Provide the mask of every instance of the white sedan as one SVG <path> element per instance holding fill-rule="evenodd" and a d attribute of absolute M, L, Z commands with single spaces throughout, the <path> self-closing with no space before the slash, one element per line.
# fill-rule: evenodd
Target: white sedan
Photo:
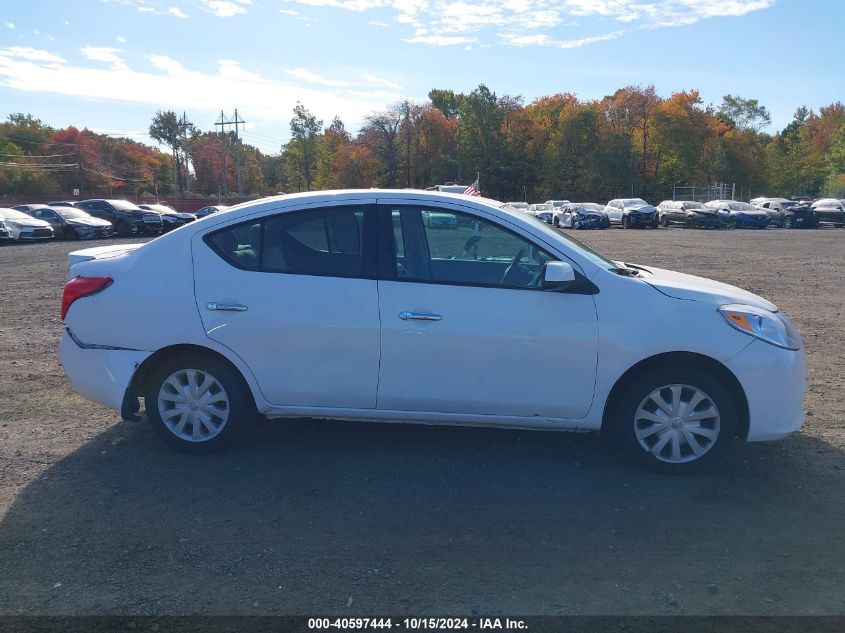
<path fill-rule="evenodd" d="M 0 208 L 0 224 L 4 225 L 10 239 L 17 241 L 27 241 L 48 240 L 54 238 L 54 231 L 50 224 L 45 221 L 31 217 L 27 214 L 17 210 L 5 208 Z"/>
<path fill-rule="evenodd" d="M 166 442 L 185 451 L 204 452 L 230 443 L 258 411 L 269 418 L 314 418 L 602 431 L 637 461 L 667 472 L 683 472 L 711 462 L 738 437 L 747 441 L 777 440 L 796 430 L 804 420 L 805 352 L 796 327 L 767 300 L 733 286 L 668 270 L 611 261 L 537 220 L 492 200 L 431 192 L 368 190 L 308 193 L 263 199 L 202 219 L 144 245 L 115 245 L 72 252 L 61 312 L 66 328 L 61 344 L 61 362 L 76 391 L 129 417 L 139 410 L 141 397 L 153 428 Z M 423 221 L 431 213 L 455 215 L 459 222 L 434 229 Z"/>

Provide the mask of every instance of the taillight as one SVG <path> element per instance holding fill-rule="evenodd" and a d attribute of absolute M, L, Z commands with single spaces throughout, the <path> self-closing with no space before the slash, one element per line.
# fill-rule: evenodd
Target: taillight
<path fill-rule="evenodd" d="M 78 276 L 65 284 L 62 301 L 61 310 L 61 318 L 63 321 L 72 303 L 80 298 L 96 294 L 108 287 L 113 283 L 113 279 L 109 277 L 86 277 Z"/>

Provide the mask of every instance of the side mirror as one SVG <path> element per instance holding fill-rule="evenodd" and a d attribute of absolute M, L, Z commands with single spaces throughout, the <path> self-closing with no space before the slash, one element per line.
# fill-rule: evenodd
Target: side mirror
<path fill-rule="evenodd" d="M 575 271 L 570 263 L 559 261 L 548 261 L 545 266 L 543 280 L 543 287 L 546 289 L 559 289 L 576 280 Z"/>

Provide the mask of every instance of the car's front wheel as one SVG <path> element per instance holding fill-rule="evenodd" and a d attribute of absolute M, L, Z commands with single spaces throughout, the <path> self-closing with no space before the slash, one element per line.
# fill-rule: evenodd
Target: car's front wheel
<path fill-rule="evenodd" d="M 631 228 L 630 221 L 628 217 L 629 216 L 624 216 L 623 215 L 621 225 L 622 223 L 622 228 L 627 229 Z"/>
<path fill-rule="evenodd" d="M 254 414 L 254 405 L 248 388 L 240 374 L 229 365 L 215 358 L 189 354 L 176 356 L 166 360 L 155 368 L 148 379 L 145 400 L 147 415 L 154 430 L 165 442 L 182 451 L 196 453 L 210 452 L 229 446 Z"/>
<path fill-rule="evenodd" d="M 716 460 L 734 439 L 737 421 L 737 408 L 731 395 L 722 382 L 710 372 L 696 366 L 657 368 L 637 376 L 624 385 L 609 410 L 605 429 L 617 447 L 640 464 L 656 471 L 672 474 L 685 474 L 699 469 Z"/>
<path fill-rule="evenodd" d="M 788 216 L 784 218 L 782 223 L 782 227 L 786 229 L 790 229 L 794 228 L 794 221 L 792 217 Z"/>

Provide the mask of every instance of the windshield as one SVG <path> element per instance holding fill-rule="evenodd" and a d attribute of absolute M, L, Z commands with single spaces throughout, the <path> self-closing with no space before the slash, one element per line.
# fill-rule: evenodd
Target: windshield
<path fill-rule="evenodd" d="M 576 205 L 578 209 L 579 208 L 588 210 L 603 211 L 605 207 L 597 203 L 580 203 Z"/>
<path fill-rule="evenodd" d="M 64 218 L 68 218 L 72 219 L 77 218 L 85 218 L 89 217 L 89 214 L 79 210 L 71 208 L 61 208 L 57 208 L 52 210 Z"/>
<path fill-rule="evenodd" d="M 689 201 L 691 202 L 686 202 L 684 203 L 686 208 L 689 209 L 703 209 L 705 208 L 703 204 L 696 202 L 695 202 Z"/>
<path fill-rule="evenodd" d="M 31 216 L 19 211 L 10 209 L 0 209 L 0 218 L 11 219 L 9 220 L 23 219 L 27 219 L 32 220 Z"/>
<path fill-rule="evenodd" d="M 648 206 L 648 203 L 642 199 L 626 199 L 622 201 L 624 207 L 633 206 Z"/>
<path fill-rule="evenodd" d="M 554 206 L 550 204 L 537 204 L 534 208 L 535 211 L 549 211 L 554 210 Z"/>
<path fill-rule="evenodd" d="M 172 215 L 177 213 L 175 210 L 165 205 L 155 204 L 151 204 L 149 205 L 145 205 L 145 208 L 158 212 L 158 213 Z"/>
<path fill-rule="evenodd" d="M 576 251 L 596 265 L 607 270 L 616 269 L 618 264 L 616 264 L 588 246 L 571 236 L 554 230 L 549 225 L 530 215 L 522 214 L 518 214 L 521 219 L 530 223 L 544 234 L 549 237 L 552 242 L 562 240 L 566 241 L 571 248 Z M 501 204 L 499 208 L 507 211 L 507 205 Z"/>
<path fill-rule="evenodd" d="M 742 202 L 732 202 L 728 205 L 730 209 L 736 211 L 755 211 L 758 209 L 752 205 L 748 203 Z"/>
<path fill-rule="evenodd" d="M 139 207 L 132 203 L 124 200 L 110 200 L 109 202 L 115 209 L 129 211 L 137 211 L 141 210 Z"/>

